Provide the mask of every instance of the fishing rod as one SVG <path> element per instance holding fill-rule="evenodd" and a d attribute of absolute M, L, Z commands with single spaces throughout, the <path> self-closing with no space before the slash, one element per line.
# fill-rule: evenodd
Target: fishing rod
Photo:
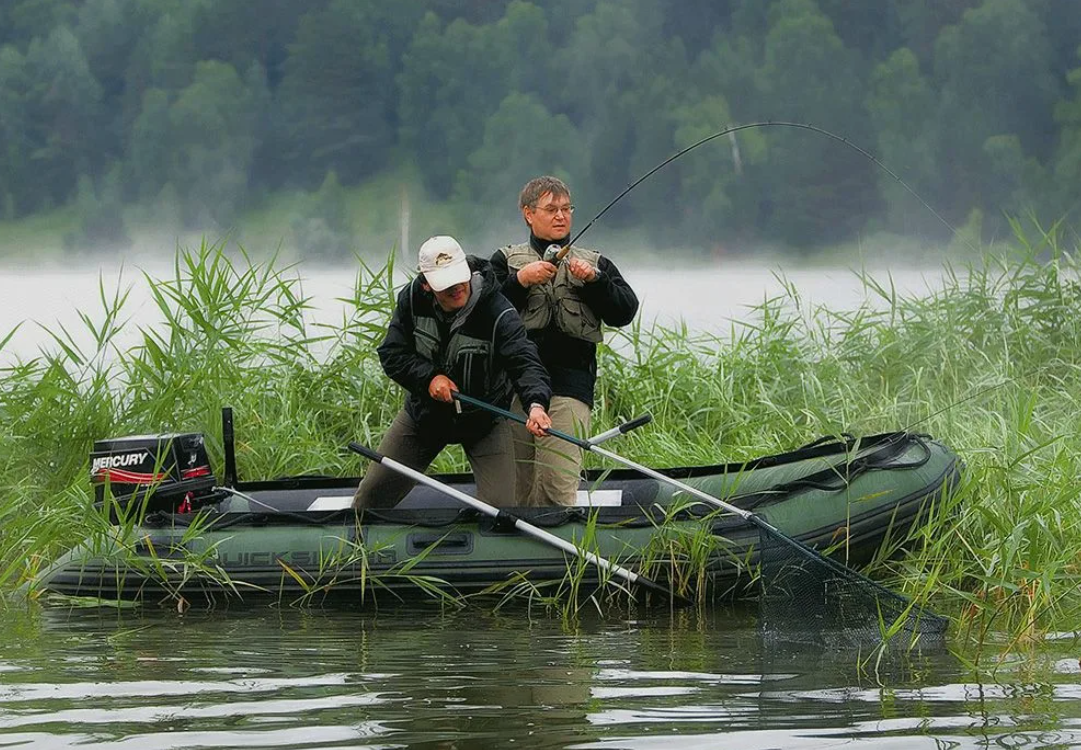
<path fill-rule="evenodd" d="M 809 131 L 827 137 L 844 145 L 868 159 L 877 167 L 887 174 L 899 184 L 950 231 L 953 236 L 960 237 L 973 251 L 978 250 L 968 240 L 898 175 L 865 149 L 853 143 L 845 137 L 811 124 L 794 122 L 770 120 L 731 126 L 703 138 L 671 155 L 644 174 L 623 190 L 581 229 L 566 245 L 554 244 L 559 250 L 554 251 L 551 262 L 558 263 L 575 243 L 600 219 L 613 207 L 640 184 L 665 167 L 688 153 L 713 140 L 743 130 L 771 127 L 790 128 Z"/>

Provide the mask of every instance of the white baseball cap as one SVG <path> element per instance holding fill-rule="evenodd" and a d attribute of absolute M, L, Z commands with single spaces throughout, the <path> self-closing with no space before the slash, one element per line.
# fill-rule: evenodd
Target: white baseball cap
<path fill-rule="evenodd" d="M 449 236 L 435 236 L 422 243 L 419 252 L 419 269 L 428 285 L 435 291 L 442 291 L 452 286 L 468 281 L 472 275 L 464 252 L 458 241 Z"/>

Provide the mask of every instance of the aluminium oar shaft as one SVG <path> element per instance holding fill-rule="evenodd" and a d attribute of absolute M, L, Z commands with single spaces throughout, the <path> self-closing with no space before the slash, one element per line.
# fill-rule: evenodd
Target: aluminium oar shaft
<path fill-rule="evenodd" d="M 587 440 L 576 437 L 551 428 L 545 431 L 550 435 L 571 443 L 585 450 L 594 452 L 638 471 L 658 481 L 672 485 L 712 505 L 736 514 L 747 520 L 755 518 L 764 525 L 774 530 L 772 526 L 745 510 L 729 504 L 702 491 L 685 484 L 654 470 L 601 448 L 597 444 L 609 438 L 612 432 L 623 433 L 649 422 L 653 418 L 648 414 Z M 523 416 L 460 393 L 455 392 L 454 397 L 462 401 L 479 407 L 509 419 L 525 424 L 527 420 Z"/>
<path fill-rule="evenodd" d="M 529 536 L 572 555 L 576 556 L 633 584 L 640 585 L 668 594 L 669 592 L 658 584 L 600 556 L 578 547 L 562 538 L 486 503 L 414 469 L 355 442 L 349 442 L 349 448 L 371 460 L 451 497 L 480 512 L 493 517 L 503 516 L 513 520 L 513 525 L 520 531 Z"/>
<path fill-rule="evenodd" d="M 655 470 L 613 453 L 590 443 L 588 449 L 598 454 L 636 470 L 651 478 L 670 485 L 710 504 L 736 514 L 747 520 L 753 520 L 777 532 L 777 530 L 759 517 L 746 510 L 725 502 L 711 495 Z"/>

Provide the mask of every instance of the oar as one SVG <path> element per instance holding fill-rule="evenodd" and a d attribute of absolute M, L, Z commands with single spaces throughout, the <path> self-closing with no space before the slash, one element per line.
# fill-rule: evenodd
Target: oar
<path fill-rule="evenodd" d="M 523 520 L 513 514 L 490 505 L 356 442 L 349 442 L 348 447 L 356 453 L 447 495 L 478 511 L 501 521 L 506 521 L 523 533 L 544 543 L 576 556 L 635 585 L 639 586 L 663 595 L 680 604 L 693 604 L 690 600 L 661 586 L 652 580 L 588 551 L 581 549 L 566 540 Z"/>
<path fill-rule="evenodd" d="M 867 577 L 787 535 L 759 516 L 715 497 L 666 475 L 599 447 L 592 440 L 582 439 L 550 428 L 545 431 L 550 435 L 634 469 L 649 477 L 677 488 L 715 507 L 734 513 L 758 528 L 760 533 L 784 545 L 797 557 L 824 567 L 826 574 L 837 576 L 853 589 L 873 598 L 875 606 L 870 611 L 878 611 L 881 619 L 881 598 L 899 603 L 902 616 L 915 618 L 915 629 L 931 635 L 941 635 L 947 624 L 944 618 L 923 610 L 906 598 L 889 590 Z M 455 398 L 509 419 L 525 424 L 527 420 L 520 415 L 454 391 Z M 768 556 L 760 549 L 760 557 L 764 562 Z M 780 557 L 774 552 L 772 558 Z"/>

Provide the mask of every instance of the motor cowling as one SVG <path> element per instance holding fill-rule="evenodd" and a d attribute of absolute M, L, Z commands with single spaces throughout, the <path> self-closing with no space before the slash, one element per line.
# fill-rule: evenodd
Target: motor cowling
<path fill-rule="evenodd" d="M 91 454 L 91 479 L 97 504 L 104 503 L 107 489 L 122 507 L 135 502 L 146 502 L 146 510 L 163 510 L 173 512 L 189 512 L 200 505 L 217 498 L 213 489 L 217 484 L 206 450 L 204 436 L 199 433 L 179 433 L 173 434 L 127 436 L 95 441 Z"/>

